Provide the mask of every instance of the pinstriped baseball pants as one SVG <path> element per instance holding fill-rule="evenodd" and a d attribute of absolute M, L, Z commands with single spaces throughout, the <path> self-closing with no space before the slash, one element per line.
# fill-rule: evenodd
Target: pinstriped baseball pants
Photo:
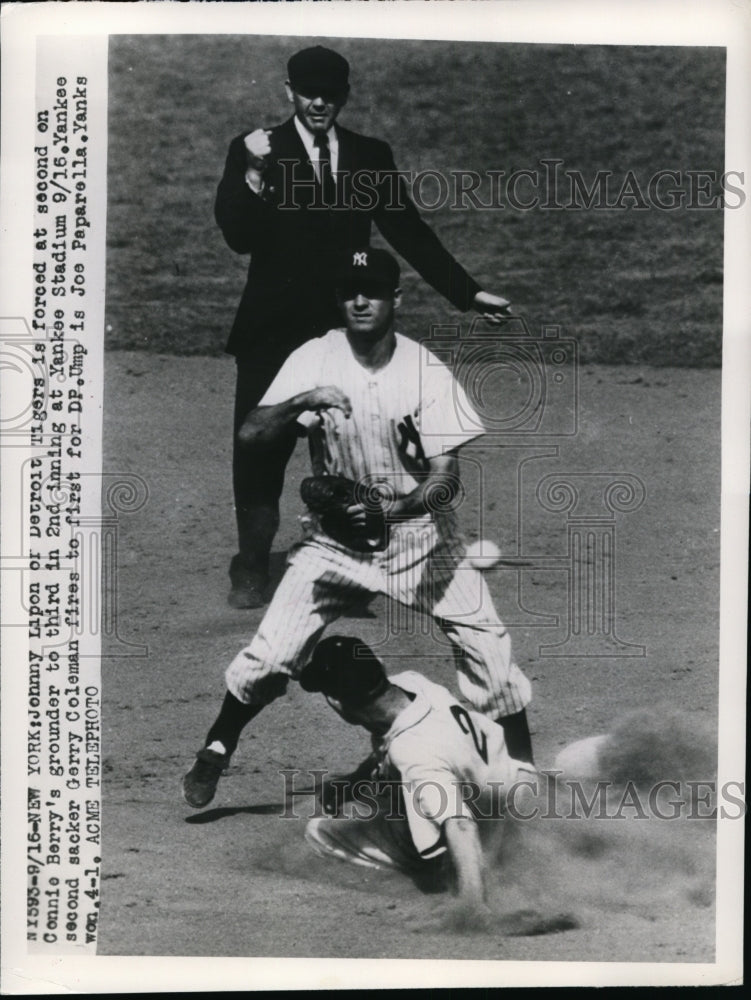
<path fill-rule="evenodd" d="M 433 617 L 453 648 L 459 689 L 473 707 L 494 719 L 520 712 L 531 700 L 531 684 L 513 660 L 510 636 L 497 615 L 483 575 L 464 560 L 464 544 L 457 538 L 437 539 L 435 531 L 401 525 L 394 527 L 387 551 L 370 554 L 354 553 L 319 533 L 291 548 L 287 568 L 252 642 L 236 656 L 225 673 L 228 690 L 243 703 L 267 704 L 285 692 L 289 678 L 297 678 L 325 628 L 368 595 L 382 594 Z"/>

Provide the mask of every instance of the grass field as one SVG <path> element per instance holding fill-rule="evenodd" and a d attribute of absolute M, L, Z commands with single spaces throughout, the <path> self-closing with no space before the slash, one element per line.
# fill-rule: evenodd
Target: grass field
<path fill-rule="evenodd" d="M 661 210 L 647 195 L 650 178 L 664 169 L 679 172 L 681 190 L 690 191 L 689 170 L 723 173 L 724 111 L 724 51 L 710 48 L 521 45 L 340 39 L 332 42 L 352 63 L 352 95 L 340 121 L 356 130 L 388 139 L 403 170 L 494 171 L 542 170 L 542 159 L 559 159 L 564 173 L 579 171 L 590 189 L 598 171 L 612 171 L 607 203 L 614 204 L 631 170 L 648 207 L 634 207 L 639 198 L 622 198 L 622 208 L 516 209 L 502 196 L 503 209 L 442 208 L 426 213 L 452 253 L 489 289 L 508 295 L 533 327 L 552 322 L 578 340 L 582 361 L 701 366 L 720 365 L 722 326 L 722 210 L 704 208 Z M 107 346 L 180 354 L 218 354 L 223 348 L 243 284 L 248 261 L 227 249 L 213 219 L 213 199 L 229 141 L 236 133 L 282 121 L 290 112 L 282 87 L 287 57 L 303 44 L 301 39 L 177 36 L 113 36 L 110 49 Z M 408 268 L 405 279 L 405 333 L 426 337 L 431 323 L 455 321 L 459 315 Z M 523 201 L 546 192 L 522 180 L 516 190 Z M 424 201 L 447 201 L 427 182 L 422 190 Z M 477 191 L 483 204 L 492 203 L 490 180 Z M 718 192 L 715 183 L 699 196 L 704 203 Z M 566 183 L 557 204 L 571 204 Z M 660 187 L 663 203 L 671 182 Z"/>

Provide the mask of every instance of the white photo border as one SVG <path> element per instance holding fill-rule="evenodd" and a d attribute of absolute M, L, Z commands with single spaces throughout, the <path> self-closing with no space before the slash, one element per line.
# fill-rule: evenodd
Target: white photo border
<path fill-rule="evenodd" d="M 25 315 L 32 294 L 28 232 L 33 190 L 27 159 L 33 143 L 36 42 L 40 35 L 87 35 L 106 48 L 108 35 L 145 33 L 287 35 L 633 45 L 711 45 L 727 49 L 726 164 L 751 176 L 751 4 L 737 0 L 589 3 L 578 0 L 530 0 L 482 3 L 462 0 L 454 3 L 348 3 L 306 4 L 166 3 L 5 4 L 2 11 L 2 293 L 5 315 Z M 699 985 L 740 983 L 743 934 L 743 823 L 718 822 L 717 950 L 715 964 L 461 962 L 299 959 L 51 957 L 26 953 L 23 919 L 19 918 L 25 892 L 24 869 L 16 863 L 24 854 L 26 775 L 13 769 L 14 716 L 26 698 L 24 679 L 12 670 L 13 644 L 4 637 L 3 676 L 3 993 L 121 992 L 277 989 L 449 987 L 531 985 Z M 749 458 L 748 378 L 751 371 L 751 284 L 748 280 L 751 242 L 751 204 L 725 214 L 725 273 L 723 353 L 721 642 L 719 743 L 719 781 L 738 778 L 745 752 L 745 687 Z"/>

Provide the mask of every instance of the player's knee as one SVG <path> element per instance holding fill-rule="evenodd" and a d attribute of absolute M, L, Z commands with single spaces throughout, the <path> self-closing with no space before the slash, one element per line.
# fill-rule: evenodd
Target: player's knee
<path fill-rule="evenodd" d="M 238 671 L 234 664 L 231 664 L 225 675 L 226 684 L 229 691 L 240 700 L 246 703 L 265 706 L 285 694 L 290 679 L 288 675 L 280 673 L 272 673 L 259 677 L 250 678 L 238 676 Z"/>

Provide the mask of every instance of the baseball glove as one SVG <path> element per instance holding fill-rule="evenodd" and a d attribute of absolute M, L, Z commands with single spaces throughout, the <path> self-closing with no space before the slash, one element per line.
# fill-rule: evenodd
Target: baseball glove
<path fill-rule="evenodd" d="M 331 538 L 350 549 L 359 552 L 371 552 L 385 550 L 389 539 L 388 527 L 380 501 L 376 491 L 369 491 L 354 481 L 339 475 L 308 476 L 300 485 L 300 494 L 308 509 L 317 516 L 321 530 Z M 365 520 L 363 525 L 354 524 L 351 517 L 346 514 L 347 508 L 360 504 L 365 510 Z"/>

